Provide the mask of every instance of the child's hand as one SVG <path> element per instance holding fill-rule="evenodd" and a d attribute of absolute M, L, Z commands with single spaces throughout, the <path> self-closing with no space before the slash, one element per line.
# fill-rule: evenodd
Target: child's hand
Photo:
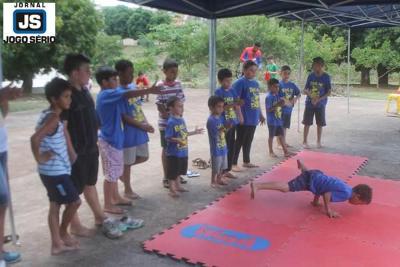
<path fill-rule="evenodd" d="M 156 86 L 157 81 L 152 85 L 153 86 L 148 89 L 147 90 L 149 94 L 160 94 L 161 92 L 162 87 L 160 86 Z"/>
<path fill-rule="evenodd" d="M 153 127 L 149 124 L 143 124 L 142 129 L 147 132 L 152 133 L 156 132 L 155 131 Z"/>
<path fill-rule="evenodd" d="M 177 141 L 180 146 L 186 146 L 187 145 L 187 141 L 181 138 L 178 138 Z"/>
<path fill-rule="evenodd" d="M 225 127 L 224 131 L 229 129 L 232 128 L 233 124 L 232 122 L 228 122 L 223 126 Z"/>
<path fill-rule="evenodd" d="M 39 154 L 38 161 L 38 163 L 44 164 L 45 163 L 52 159 L 55 155 L 54 152 L 49 150 L 50 151 L 41 152 L 43 153 Z"/>
<path fill-rule="evenodd" d="M 194 132 L 196 134 L 203 134 L 204 132 L 204 128 L 198 128 L 198 126 L 196 126 Z"/>
<path fill-rule="evenodd" d="M 313 98 L 311 102 L 312 102 L 312 105 L 316 106 L 320 100 L 319 97 L 314 97 L 316 98 Z"/>
<path fill-rule="evenodd" d="M 327 216 L 330 218 L 339 218 L 340 216 L 340 214 L 332 210 L 328 210 L 330 211 L 327 211 Z"/>
<path fill-rule="evenodd" d="M 72 152 L 70 152 L 70 159 L 71 165 L 73 165 L 77 159 L 78 157 L 77 153 L 74 151 Z"/>
<path fill-rule="evenodd" d="M 264 125 L 265 123 L 265 117 L 261 115 L 260 118 L 260 125 Z"/>

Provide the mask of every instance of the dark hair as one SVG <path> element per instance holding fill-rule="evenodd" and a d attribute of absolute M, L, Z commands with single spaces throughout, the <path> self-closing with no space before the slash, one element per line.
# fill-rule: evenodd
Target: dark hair
<path fill-rule="evenodd" d="M 217 75 L 218 79 L 220 82 L 224 80 L 225 78 L 229 78 L 233 77 L 232 73 L 229 69 L 225 68 L 219 70 Z"/>
<path fill-rule="evenodd" d="M 165 59 L 165 60 L 163 64 L 163 69 L 166 70 L 170 69 L 171 68 L 178 68 L 178 64 L 176 60 L 169 58 Z"/>
<path fill-rule="evenodd" d="M 72 90 L 72 86 L 68 81 L 61 78 L 55 77 L 49 82 L 45 85 L 44 89 L 46 98 L 50 104 L 52 98 L 58 99 L 62 94 L 65 91 Z"/>
<path fill-rule="evenodd" d="M 248 60 L 244 62 L 243 66 L 243 70 L 246 70 L 253 66 L 257 66 L 257 65 L 254 61 L 250 60 Z"/>
<path fill-rule="evenodd" d="M 95 75 L 97 83 L 101 86 L 101 84 L 103 80 L 107 80 L 111 78 L 111 77 L 115 77 L 119 75 L 118 74 L 117 71 L 110 67 L 106 66 L 103 66 L 98 68 Z"/>
<path fill-rule="evenodd" d="M 224 103 L 224 99 L 222 97 L 216 96 L 211 96 L 210 98 L 209 96 L 208 102 L 208 106 L 210 109 L 215 107 L 218 103 Z"/>
<path fill-rule="evenodd" d="M 64 64 L 63 69 L 65 73 L 65 74 L 70 75 L 74 70 L 78 70 L 81 66 L 81 65 L 86 63 L 89 64 L 90 64 L 90 59 L 86 56 L 82 54 L 67 54 L 64 60 Z"/>
<path fill-rule="evenodd" d="M 321 57 L 316 57 L 314 58 L 313 58 L 312 62 L 313 66 L 315 64 L 321 64 L 323 67 L 325 64 L 325 62 L 323 58 Z"/>
<path fill-rule="evenodd" d="M 139 71 L 138 74 L 138 76 L 140 76 L 144 74 L 144 72 L 143 71 Z"/>
<path fill-rule="evenodd" d="M 177 102 L 181 100 L 176 96 L 172 96 L 170 97 L 169 97 L 166 104 L 167 106 L 167 108 L 174 107 L 176 103 Z"/>
<path fill-rule="evenodd" d="M 262 47 L 261 46 L 260 42 L 256 42 L 255 41 L 254 46 L 258 47 Z"/>
<path fill-rule="evenodd" d="M 274 59 L 274 56 L 272 55 L 268 55 L 266 59 L 268 59 L 266 60 Z"/>
<path fill-rule="evenodd" d="M 118 72 L 122 72 L 126 71 L 130 66 L 133 70 L 134 67 L 132 62 L 128 60 L 120 60 L 115 63 L 115 68 Z"/>
<path fill-rule="evenodd" d="M 353 193 L 357 194 L 358 195 L 360 200 L 367 204 L 368 204 L 371 202 L 372 198 L 372 188 L 369 186 L 365 184 L 360 184 L 352 188 Z"/>
<path fill-rule="evenodd" d="M 271 78 L 268 82 L 268 86 L 271 86 L 275 84 L 279 84 L 279 80 L 274 78 Z"/>
<path fill-rule="evenodd" d="M 281 72 L 288 71 L 289 71 L 290 73 L 291 69 L 288 65 L 285 65 L 281 67 Z"/>

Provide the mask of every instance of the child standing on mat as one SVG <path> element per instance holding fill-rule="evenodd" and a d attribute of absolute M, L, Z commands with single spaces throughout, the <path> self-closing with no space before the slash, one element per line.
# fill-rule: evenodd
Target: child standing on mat
<path fill-rule="evenodd" d="M 237 172 L 243 171 L 238 166 L 238 160 L 240 152 L 243 146 L 243 167 L 248 168 L 257 168 L 258 166 L 251 163 L 250 158 L 251 147 L 257 125 L 265 123 L 265 119 L 261 111 L 260 104 L 260 88 L 258 82 L 255 80 L 258 68 L 256 63 L 250 60 L 243 63 L 243 76 L 236 81 L 233 85 L 233 88 L 244 104 L 242 105 L 241 109 L 244 119 L 243 124 L 237 125 L 237 136 L 232 163 L 232 171 Z"/>
<path fill-rule="evenodd" d="M 313 68 L 313 72 L 308 76 L 304 91 L 307 96 L 306 101 L 303 120 L 304 128 L 303 144 L 304 148 L 309 149 L 310 147 L 308 143 L 308 135 L 310 127 L 313 123 L 314 117 L 315 116 L 317 127 L 317 147 L 320 148 L 322 147 L 321 139 L 322 137 L 322 129 L 326 124 L 325 111 L 328 98 L 331 92 L 331 80 L 329 75 L 324 72 L 324 61 L 321 57 L 317 57 L 313 59 L 312 70 Z"/>
<path fill-rule="evenodd" d="M 224 99 L 218 96 L 211 96 L 208 101 L 208 106 L 210 110 L 210 115 L 207 122 L 207 128 L 210 146 L 211 162 L 211 167 L 212 171 L 211 176 L 211 186 L 216 187 L 220 185 L 227 185 L 223 178 L 224 171 L 227 167 L 227 147 L 226 142 L 225 135 L 227 131 L 230 127 L 230 123 L 228 120 L 227 123 L 222 115 L 224 108 Z"/>
<path fill-rule="evenodd" d="M 113 205 L 113 200 L 119 197 L 118 189 L 117 185 L 118 179 L 122 176 L 124 167 L 123 149 L 124 139 L 124 125 L 122 119 L 125 109 L 125 99 L 135 97 L 139 97 L 147 93 L 156 93 L 160 91 L 155 86 L 147 90 L 128 90 L 120 88 L 117 89 L 117 72 L 113 69 L 109 67 L 100 67 L 96 73 L 96 80 L 102 89 L 97 96 L 96 108 L 100 123 L 99 139 L 98 143 L 102 161 L 103 171 L 105 176 L 104 185 L 104 211 L 113 214 L 124 214 L 124 210 Z"/>
<path fill-rule="evenodd" d="M 166 177 L 166 151 L 165 130 L 169 115 L 167 108 L 167 102 L 170 97 L 174 96 L 178 97 L 183 104 L 185 101 L 185 97 L 182 86 L 181 82 L 177 80 L 178 74 L 178 63 L 173 59 L 166 59 L 163 64 L 163 71 L 165 76 L 165 80 L 158 82 L 157 85 L 161 87 L 161 93 L 157 96 L 156 103 L 159 113 L 158 125 L 160 133 L 160 137 L 162 150 L 161 155 L 163 169 L 164 175 L 163 181 L 163 185 L 165 188 L 169 188 L 169 181 Z M 179 177 L 181 183 L 188 182 L 181 177 Z"/>
<path fill-rule="evenodd" d="M 70 177 L 71 171 L 71 164 L 76 160 L 77 156 L 72 146 L 68 132 L 65 128 L 65 124 L 61 122 L 60 115 L 63 110 L 69 109 L 71 102 L 71 97 L 72 87 L 67 81 L 60 78 L 55 78 L 45 86 L 45 94 L 50 106 L 48 109 L 43 111 L 39 119 L 35 132 L 31 138 L 31 145 L 33 154 L 38 164 L 38 170 L 43 184 L 46 188 L 50 204 L 48 219 L 51 237 L 51 254 L 56 255 L 69 250 L 73 250 L 79 247 L 79 242 L 68 233 L 68 228 L 73 217 L 81 203 L 77 189 L 74 186 Z M 59 219 L 59 214 L 61 205 L 65 205 L 65 209 L 62 216 L 61 225 Z"/>
<path fill-rule="evenodd" d="M 290 81 L 290 77 L 291 71 L 290 66 L 284 65 L 281 69 L 281 76 L 282 80 L 279 83 L 279 92 L 285 101 L 285 105 L 282 108 L 283 135 L 284 142 L 288 148 L 291 147 L 286 141 L 286 137 L 287 129 L 289 129 L 291 124 L 291 117 L 293 108 L 297 101 L 301 96 L 300 91 L 296 84 Z"/>
<path fill-rule="evenodd" d="M 220 88 L 215 91 L 215 95 L 223 98 L 225 103 L 224 110 L 222 114 L 226 122 L 230 123 L 231 127 L 227 131 L 225 135 L 228 152 L 227 157 L 227 168 L 224 172 L 224 176 L 231 178 L 235 178 L 237 177 L 230 173 L 232 166 L 232 162 L 234 153 L 236 137 L 235 135 L 236 129 L 237 124 L 243 124 L 243 117 L 240 106 L 240 99 L 236 93 L 232 88 L 232 72 L 228 69 L 221 69 L 218 73 L 218 80 L 221 86 Z"/>
<path fill-rule="evenodd" d="M 288 150 L 284 138 L 284 133 L 282 119 L 282 108 L 285 104 L 285 100 L 279 96 L 279 80 L 272 78 L 268 82 L 268 89 L 269 91 L 266 97 L 265 101 L 267 117 L 267 122 L 269 134 L 268 142 L 269 152 L 270 157 L 277 158 L 277 156 L 273 150 L 273 138 L 276 136 L 282 146 L 284 153 L 285 157 L 288 157 L 292 155 Z"/>
<path fill-rule="evenodd" d="M 179 192 L 187 192 L 187 190 L 181 186 L 179 180 L 181 175 L 185 175 L 187 173 L 188 163 L 188 136 L 202 134 L 204 130 L 196 127 L 195 131 L 188 132 L 185 121 L 182 116 L 184 110 L 183 103 L 178 96 L 171 96 L 167 102 L 167 108 L 170 114 L 165 130 L 166 152 L 166 177 L 169 181 L 169 195 L 174 198 L 179 197 Z"/>
<path fill-rule="evenodd" d="M 358 205 L 365 205 L 370 203 L 372 198 L 372 190 L 367 184 L 360 184 L 352 188 L 343 181 L 335 177 L 328 176 L 319 170 L 308 170 L 301 160 L 297 160 L 298 169 L 301 171 L 301 174 L 287 183 L 283 182 L 269 182 L 256 184 L 250 183 L 251 193 L 251 198 L 255 198 L 255 193 L 259 190 L 274 190 L 284 192 L 309 191 L 314 194 L 314 198 L 311 204 L 316 207 L 320 206 L 319 201 L 320 196 L 323 196 L 324 206 L 324 210 L 327 216 L 331 218 L 341 217 L 338 213 L 332 210 L 329 206 L 330 202 L 342 202 L 347 201 L 351 204 Z"/>

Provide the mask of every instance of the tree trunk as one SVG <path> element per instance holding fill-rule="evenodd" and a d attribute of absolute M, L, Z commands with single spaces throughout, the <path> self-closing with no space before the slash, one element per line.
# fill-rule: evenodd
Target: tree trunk
<path fill-rule="evenodd" d="M 379 64 L 377 69 L 378 77 L 378 89 L 379 87 L 379 86 L 388 87 L 389 76 L 388 69 L 386 67 L 381 64 Z"/>
<path fill-rule="evenodd" d="M 32 93 L 33 81 L 33 74 L 27 74 L 23 79 L 23 85 L 22 83 L 23 93 L 26 94 L 30 94 Z"/>
<path fill-rule="evenodd" d="M 370 69 L 368 68 L 362 68 L 361 71 L 361 83 L 360 81 L 361 86 L 370 86 Z"/>

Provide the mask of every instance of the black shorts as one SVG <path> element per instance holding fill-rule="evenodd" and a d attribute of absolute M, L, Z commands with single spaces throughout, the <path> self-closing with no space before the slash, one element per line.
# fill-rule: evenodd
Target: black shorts
<path fill-rule="evenodd" d="M 71 180 L 69 175 L 49 176 L 40 174 L 41 179 L 43 184 L 46 188 L 48 197 L 50 202 L 55 202 L 60 205 L 65 204 L 69 204 L 78 200 L 79 200 L 79 195 L 77 190 L 73 184 Z"/>
<path fill-rule="evenodd" d="M 80 155 L 79 154 L 77 159 L 72 166 L 71 175 L 71 179 L 79 194 L 81 194 L 86 186 L 93 186 L 97 183 L 99 163 L 99 153 L 97 152 L 88 154 Z"/>
<path fill-rule="evenodd" d="M 167 171 L 166 178 L 169 180 L 174 180 L 180 176 L 181 175 L 185 175 L 187 174 L 188 164 L 188 159 L 187 157 L 183 158 L 172 156 L 167 156 Z"/>
<path fill-rule="evenodd" d="M 309 126 L 313 125 L 313 120 L 315 114 L 315 116 L 317 126 L 322 126 L 320 127 L 326 126 L 325 110 L 325 106 L 319 107 L 307 107 L 307 105 L 304 111 L 303 121 L 302 123 L 307 126 Z"/>
<path fill-rule="evenodd" d="M 269 138 L 272 138 L 276 136 L 283 136 L 283 128 L 282 126 L 278 126 L 268 125 L 269 134 Z"/>
<path fill-rule="evenodd" d="M 317 170 L 308 170 L 310 171 L 305 171 L 303 172 L 298 176 L 292 180 L 288 182 L 289 188 L 289 189 L 291 192 L 302 191 L 309 191 L 310 189 L 310 185 L 314 175 L 317 173 L 321 173 L 321 171 Z"/>
<path fill-rule="evenodd" d="M 160 140 L 161 146 L 162 148 L 166 148 L 167 147 L 167 143 L 165 139 L 165 130 L 160 130 Z"/>
<path fill-rule="evenodd" d="M 291 113 L 282 113 L 283 128 L 289 129 L 291 124 Z"/>

